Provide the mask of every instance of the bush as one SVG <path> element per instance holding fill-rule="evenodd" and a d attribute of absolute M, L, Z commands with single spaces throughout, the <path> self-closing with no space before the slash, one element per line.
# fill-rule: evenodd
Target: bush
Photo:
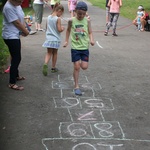
<path fill-rule="evenodd" d="M 7 59 L 9 55 L 8 49 L 3 40 L 1 36 L 0 37 L 0 72 L 4 71 L 3 70 L 4 65 L 7 63 Z M 0 28 L 2 29 L 2 21 L 3 19 L 1 11 L 0 13 L 0 23 L 1 21 Z M 0 32 L 0 36 L 2 34 L 2 30 L 1 29 Z"/>

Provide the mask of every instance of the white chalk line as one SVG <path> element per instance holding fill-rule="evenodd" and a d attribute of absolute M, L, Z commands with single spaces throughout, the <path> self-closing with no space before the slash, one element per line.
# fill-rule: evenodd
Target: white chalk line
<path fill-rule="evenodd" d="M 102 50 L 103 48 L 99 43 L 97 40 L 96 43 Z"/>
<path fill-rule="evenodd" d="M 84 140 L 82 139 L 86 140 L 90 140 L 88 139 L 95 140 L 106 140 L 111 141 L 109 140 L 120 141 L 128 141 L 143 142 L 149 142 L 150 144 L 150 140 L 146 140 L 134 139 L 128 139 L 122 138 L 124 139 L 116 138 L 89 138 L 91 137 L 87 138 L 83 137 L 84 138 L 79 137 L 81 138 L 74 137 L 73 139 L 73 137 L 67 138 L 61 138 L 57 137 L 59 138 L 43 138 L 42 140 L 42 144 L 45 145 L 43 142 L 45 141 L 60 140 L 73 140 L 71 139 L 82 140 L 80 139 Z"/>
<path fill-rule="evenodd" d="M 99 110 L 100 112 L 100 114 L 102 118 L 103 122 L 105 122 L 105 119 L 101 110 Z"/>

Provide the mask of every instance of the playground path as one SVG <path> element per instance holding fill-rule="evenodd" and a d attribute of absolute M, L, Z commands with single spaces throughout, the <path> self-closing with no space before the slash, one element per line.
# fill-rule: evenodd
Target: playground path
<path fill-rule="evenodd" d="M 51 62 L 49 65 L 49 73 L 47 77 L 43 76 L 42 71 L 46 49 L 41 47 L 45 39 L 45 32 L 40 32 L 22 39 L 22 61 L 20 67 L 20 74 L 27 78 L 19 83 L 25 87 L 24 91 L 18 91 L 10 90 L 7 86 L 9 74 L 0 74 L 0 150 L 150 150 L 150 73 L 150 51 L 149 32 L 138 32 L 128 19 L 119 16 L 117 31 L 118 37 L 111 37 L 112 31 L 107 37 L 103 35 L 105 28 L 105 11 L 94 6 L 87 2 L 89 9 L 88 13 L 91 16 L 92 26 L 95 42 L 95 46 L 90 46 L 90 60 L 88 70 L 80 72 L 80 85 L 83 92 L 83 96 L 77 98 L 72 91 L 73 87 L 72 72 L 73 68 L 70 57 L 70 45 L 66 48 L 60 47 L 58 54 L 58 60 L 57 65 L 59 72 L 54 74 L 50 72 Z M 62 0 L 65 10 L 62 22 L 65 27 L 67 27 L 67 20 L 70 16 L 67 9 L 67 1 Z M 44 12 L 43 27 L 44 29 L 47 16 L 51 13 L 50 9 L 46 6 Z M 62 34 L 62 46 L 65 38 L 65 31 Z M 34 24 L 32 28 L 34 31 Z"/>

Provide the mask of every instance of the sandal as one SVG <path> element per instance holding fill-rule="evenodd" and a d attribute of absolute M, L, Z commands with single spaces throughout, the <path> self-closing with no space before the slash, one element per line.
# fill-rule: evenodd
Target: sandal
<path fill-rule="evenodd" d="M 78 88 L 74 89 L 75 96 L 76 95 L 82 96 L 82 93 L 80 89 Z"/>
<path fill-rule="evenodd" d="M 14 90 L 20 90 L 20 91 L 24 90 L 24 87 L 16 85 L 17 84 L 9 84 L 9 88 L 13 89 Z"/>
<path fill-rule="evenodd" d="M 52 68 L 51 71 L 53 73 L 58 72 L 58 68 Z"/>
<path fill-rule="evenodd" d="M 19 76 L 18 78 L 17 76 L 17 81 L 24 80 L 25 80 L 25 77 Z"/>
<path fill-rule="evenodd" d="M 43 66 L 43 71 L 42 71 L 44 76 L 47 76 L 48 72 L 48 66 L 49 65 L 45 64 Z"/>

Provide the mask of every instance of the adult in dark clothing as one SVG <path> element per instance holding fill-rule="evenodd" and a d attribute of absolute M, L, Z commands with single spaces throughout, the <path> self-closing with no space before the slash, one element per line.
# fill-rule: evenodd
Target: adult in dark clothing
<path fill-rule="evenodd" d="M 11 57 L 10 77 L 9 80 L 9 88 L 16 90 L 23 90 L 24 88 L 24 87 L 16 85 L 16 81 L 19 80 L 23 80 L 26 78 L 19 76 L 19 72 L 18 68 L 21 60 L 21 44 L 20 35 L 25 36 L 26 36 L 30 33 L 29 32 L 25 27 L 24 22 L 24 13 L 20 5 L 22 4 L 23 0 L 8 0 L 5 5 L 3 9 L 3 14 L 4 18 L 3 21 L 2 36 L 4 40 L 4 41 L 8 47 Z"/>

